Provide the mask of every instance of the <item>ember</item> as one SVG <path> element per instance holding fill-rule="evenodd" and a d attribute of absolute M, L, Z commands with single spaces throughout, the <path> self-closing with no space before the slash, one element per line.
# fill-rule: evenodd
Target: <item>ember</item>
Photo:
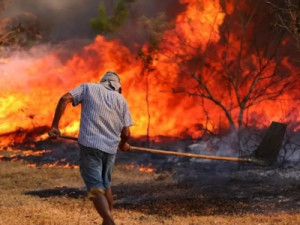
<path fill-rule="evenodd" d="M 135 169 L 139 171 L 139 172 L 148 173 L 154 173 L 156 170 L 150 162 L 147 166 L 146 164 L 146 166 L 142 164 L 140 165 L 136 165 L 135 163 L 132 163 L 128 164 L 118 165 L 120 166 L 118 167 L 124 170 L 135 170 Z"/>
<path fill-rule="evenodd" d="M 156 171 L 156 169 L 154 168 L 152 168 L 152 164 L 151 163 L 146 166 L 142 165 L 139 166 L 139 171 L 141 172 L 152 173 Z"/>
<path fill-rule="evenodd" d="M 59 168 L 66 168 L 75 169 L 79 169 L 79 166 L 77 165 L 71 165 L 68 163 L 64 165 L 60 165 L 59 162 L 57 162 L 53 164 L 43 164 L 42 167 L 46 167 L 50 168 L 54 167 Z"/>

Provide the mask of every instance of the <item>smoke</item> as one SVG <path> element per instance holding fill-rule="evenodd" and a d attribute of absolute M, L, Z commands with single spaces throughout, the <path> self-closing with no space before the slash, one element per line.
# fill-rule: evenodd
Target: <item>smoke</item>
<path fill-rule="evenodd" d="M 43 39 L 44 41 L 57 42 L 75 38 L 92 39 L 96 36 L 89 23 L 90 19 L 97 16 L 99 4 L 104 3 L 108 13 L 112 12 L 116 0 L 52 0 L 25 0 L 10 0 L 7 4 L 7 8 L 4 13 L 4 17 L 12 17 L 27 12 L 31 13 L 38 18 L 41 25 Z M 113 38 L 118 38 L 129 44 L 142 39 L 137 31 L 137 26 L 138 18 L 142 16 L 153 17 L 157 16 L 158 13 L 163 12 L 167 15 L 169 19 L 173 19 L 179 11 L 183 10 L 184 5 L 180 4 L 178 1 L 168 0 L 161 1 L 157 0 L 147 1 L 149 0 L 140 0 L 128 4 L 130 15 L 127 22 L 121 30 L 115 34 L 112 35 Z"/>
<path fill-rule="evenodd" d="M 16 51 L 10 54 L 10 58 L 6 58 L 6 61 L 0 64 L 1 83 L 0 83 L 3 93 L 9 92 L 9 91 L 18 89 L 19 90 L 28 91 L 31 87 L 30 83 L 38 81 L 44 79 L 49 79 L 47 72 L 47 65 L 44 65 L 45 69 L 39 73 L 32 73 L 29 75 L 31 69 L 34 64 L 43 57 L 47 56 L 54 52 L 55 50 L 62 51 L 62 47 L 60 50 L 57 46 L 45 45 L 39 45 L 30 49 L 29 51 Z M 49 65 L 58 67 L 62 63 L 53 56 L 50 60 L 48 56 L 48 60 L 55 65 Z"/>
<path fill-rule="evenodd" d="M 25 12 L 29 12 L 33 14 L 38 18 L 41 25 L 42 30 L 42 34 L 44 38 L 53 42 L 73 38 L 90 38 L 93 34 L 91 27 L 89 25 L 89 18 L 96 15 L 97 11 L 96 10 L 99 3 L 97 0 L 63 0 L 65 1 L 57 0 L 46 0 L 42 1 L 36 0 L 12 0 L 8 2 L 7 8 L 4 15 L 7 17 L 11 17 Z"/>

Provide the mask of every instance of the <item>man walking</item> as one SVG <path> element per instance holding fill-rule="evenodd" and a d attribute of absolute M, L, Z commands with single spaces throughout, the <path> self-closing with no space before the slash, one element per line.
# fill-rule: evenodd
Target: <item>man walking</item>
<path fill-rule="evenodd" d="M 88 191 L 88 197 L 93 203 L 97 211 L 103 219 L 103 225 L 115 225 L 111 213 L 113 205 L 113 200 L 111 188 L 111 176 L 114 164 L 116 153 L 118 148 L 122 151 L 127 151 L 131 148 L 127 141 L 130 135 L 130 131 L 129 127 L 133 125 L 132 120 L 126 100 L 121 94 L 121 86 L 119 76 L 114 72 L 107 71 L 99 83 L 84 83 L 61 97 L 57 105 L 52 125 L 48 133 L 50 137 L 55 138 L 60 137 L 59 123 L 60 119 L 63 114 L 68 103 L 72 103 L 73 106 L 81 105 L 80 127 L 78 141 L 80 149 L 79 160 L 80 172 Z"/>

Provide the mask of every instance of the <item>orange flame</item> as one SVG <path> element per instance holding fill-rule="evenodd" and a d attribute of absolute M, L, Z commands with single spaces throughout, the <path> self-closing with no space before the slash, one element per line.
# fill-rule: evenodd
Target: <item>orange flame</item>
<path fill-rule="evenodd" d="M 133 170 L 135 169 L 139 171 L 139 172 L 146 173 L 152 173 L 156 171 L 156 170 L 150 162 L 147 166 L 146 164 L 146 166 L 142 164 L 141 165 L 137 165 L 134 163 L 129 163 L 131 164 L 126 164 L 120 165 L 120 169 L 121 168 L 125 170 Z"/>
<path fill-rule="evenodd" d="M 146 135 L 148 123 L 148 114 L 145 89 L 146 85 L 143 73 L 143 62 L 136 57 L 137 53 L 132 51 L 117 40 L 107 40 L 101 36 L 97 36 L 94 42 L 84 47 L 82 51 L 74 55 L 66 61 L 61 60 L 60 52 L 43 46 L 36 47 L 27 55 L 22 54 L 13 56 L 8 59 L 0 59 L 0 135 L 16 131 L 20 129 L 29 130 L 39 126 L 50 126 L 55 108 L 59 97 L 83 82 L 98 82 L 102 75 L 108 70 L 113 70 L 120 74 L 125 97 L 129 103 L 134 122 L 131 133 L 135 136 Z M 217 0 L 181 0 L 181 4 L 186 4 L 186 10 L 176 17 L 174 28 L 166 31 L 163 36 L 165 46 L 173 46 L 173 52 L 161 52 L 157 54 L 157 61 L 153 62 L 156 69 L 149 75 L 150 88 L 148 97 L 150 106 L 149 110 L 151 119 L 150 128 L 150 135 L 154 137 L 159 135 L 174 136 L 189 135 L 193 137 L 201 136 L 203 123 L 208 129 L 213 130 L 225 123 L 223 113 L 214 107 L 212 103 L 207 103 L 205 111 L 209 111 L 209 118 L 195 98 L 188 96 L 180 96 L 170 93 L 169 89 L 159 81 L 167 76 L 168 82 L 176 82 L 179 69 L 178 62 L 170 62 L 169 58 L 170 54 L 181 54 L 194 49 L 182 49 L 179 43 L 179 37 L 191 45 L 204 46 L 209 42 L 218 42 L 220 38 L 219 29 L 223 22 L 226 14 L 230 14 L 234 11 L 232 1 L 228 1 L 223 10 Z M 287 116 L 290 101 L 265 103 L 256 107 L 250 112 L 266 118 L 262 126 L 269 125 L 270 120 L 280 120 Z M 60 123 L 61 132 L 70 135 L 77 135 L 79 126 L 79 108 L 68 107 Z M 13 140 L 7 140 L 3 136 L 0 140 L 0 144 L 6 145 Z M 299 112 L 295 111 L 291 117 L 297 120 L 299 119 Z M 215 89 L 219 89 L 219 84 L 214 80 Z M 279 112 L 273 109 L 288 107 Z M 43 140 L 47 135 L 43 134 L 38 137 Z M 144 49 L 148 49 L 145 44 Z"/>
<path fill-rule="evenodd" d="M 148 173 L 152 173 L 156 171 L 156 169 L 152 167 L 152 164 L 151 163 L 146 166 L 142 165 L 139 166 L 139 171 L 142 172 Z"/>
<path fill-rule="evenodd" d="M 57 162 L 53 163 L 42 164 L 41 166 L 36 165 L 38 164 L 32 163 L 27 164 L 28 167 L 33 167 L 33 168 L 37 167 L 50 168 L 57 168 L 72 169 L 79 169 L 79 166 L 77 165 L 72 165 L 68 163 L 64 165 L 57 164 L 59 163 Z"/>

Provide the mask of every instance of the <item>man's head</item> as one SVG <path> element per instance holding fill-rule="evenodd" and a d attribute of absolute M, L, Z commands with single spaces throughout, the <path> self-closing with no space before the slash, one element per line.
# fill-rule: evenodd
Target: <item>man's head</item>
<path fill-rule="evenodd" d="M 116 72 L 109 71 L 105 73 L 105 74 L 100 81 L 100 85 L 101 84 L 106 88 L 110 90 L 119 91 L 117 92 L 121 93 L 121 88 L 120 79 Z"/>

